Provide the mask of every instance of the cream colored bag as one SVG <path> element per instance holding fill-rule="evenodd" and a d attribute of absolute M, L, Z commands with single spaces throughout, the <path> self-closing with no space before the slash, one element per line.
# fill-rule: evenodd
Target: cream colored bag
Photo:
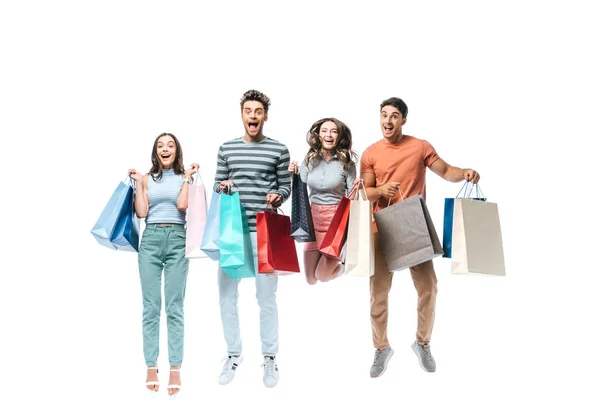
<path fill-rule="evenodd" d="M 350 207 L 346 246 L 345 265 L 345 274 L 351 276 L 371 277 L 374 273 L 374 254 L 373 231 L 373 216 L 372 205 L 366 194 L 364 184 L 361 179 L 358 184 L 356 192 L 351 200 Z"/>
<path fill-rule="evenodd" d="M 452 237 L 452 256 L 451 273 L 456 274 L 467 274 L 472 273 L 505 276 L 505 266 L 501 231 L 497 204 L 485 201 L 463 198 L 457 198 L 454 202 Z"/>

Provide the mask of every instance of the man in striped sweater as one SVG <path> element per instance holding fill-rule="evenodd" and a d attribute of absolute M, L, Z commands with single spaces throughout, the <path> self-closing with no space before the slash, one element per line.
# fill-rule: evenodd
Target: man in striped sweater
<path fill-rule="evenodd" d="M 264 211 L 268 203 L 277 208 L 289 197 L 291 190 L 291 178 L 287 169 L 290 161 L 289 151 L 285 145 L 263 135 L 263 126 L 268 118 L 269 98 L 259 91 L 251 90 L 243 95 L 240 105 L 245 132 L 244 136 L 224 143 L 219 149 L 214 190 L 227 192 L 229 185 L 233 185 L 233 191 L 238 191 L 247 215 L 255 260 L 257 256 L 256 231 L 256 213 Z M 263 383 L 269 388 L 277 384 L 279 374 L 275 359 L 278 349 L 278 313 L 276 301 L 277 276 L 256 274 L 256 294 L 260 310 L 260 327 L 264 365 Z M 219 267 L 218 279 L 221 315 L 228 356 L 219 377 L 219 384 L 228 384 L 234 378 L 236 369 L 243 359 L 237 304 L 239 279 L 232 279 Z"/>

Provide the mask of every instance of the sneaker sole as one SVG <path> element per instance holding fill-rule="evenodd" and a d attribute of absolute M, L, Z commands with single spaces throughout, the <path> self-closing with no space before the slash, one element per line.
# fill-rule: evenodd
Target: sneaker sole
<path fill-rule="evenodd" d="M 268 388 L 273 388 L 277 385 L 278 381 L 278 378 L 276 382 L 275 380 L 275 383 L 271 384 L 266 383 L 263 379 L 263 382 L 264 386 Z"/>
<path fill-rule="evenodd" d="M 411 347 L 415 353 L 418 359 L 419 363 L 419 364 L 424 371 L 430 373 L 434 373 L 435 371 L 436 370 L 431 371 L 427 370 L 423 365 L 421 361 L 421 358 L 419 357 L 418 350 L 416 350 L 414 345 L 414 343 Z"/>
<path fill-rule="evenodd" d="M 395 350 L 391 349 L 391 353 L 387 360 L 384 364 L 384 368 L 380 374 L 376 376 L 371 376 L 371 378 L 376 378 L 380 377 L 385 373 L 387 369 L 387 365 L 389 362 L 389 361 L 393 355 Z"/>

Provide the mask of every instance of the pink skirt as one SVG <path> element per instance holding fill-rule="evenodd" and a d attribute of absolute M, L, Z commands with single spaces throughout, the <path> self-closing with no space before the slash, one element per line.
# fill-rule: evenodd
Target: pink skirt
<path fill-rule="evenodd" d="M 334 216 L 339 204 L 322 205 L 316 204 L 311 204 L 311 210 L 315 232 L 316 241 L 312 242 L 308 242 L 304 244 L 304 251 L 318 251 L 320 245 Z"/>

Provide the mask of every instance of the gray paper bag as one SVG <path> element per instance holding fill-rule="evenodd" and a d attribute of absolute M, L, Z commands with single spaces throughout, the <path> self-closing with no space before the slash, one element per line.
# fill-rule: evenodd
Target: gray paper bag
<path fill-rule="evenodd" d="M 421 195 L 415 195 L 374 213 L 374 216 L 379 233 L 379 239 L 389 270 L 396 271 L 412 267 L 432 259 L 443 254 L 442 248 L 424 199 Z"/>

